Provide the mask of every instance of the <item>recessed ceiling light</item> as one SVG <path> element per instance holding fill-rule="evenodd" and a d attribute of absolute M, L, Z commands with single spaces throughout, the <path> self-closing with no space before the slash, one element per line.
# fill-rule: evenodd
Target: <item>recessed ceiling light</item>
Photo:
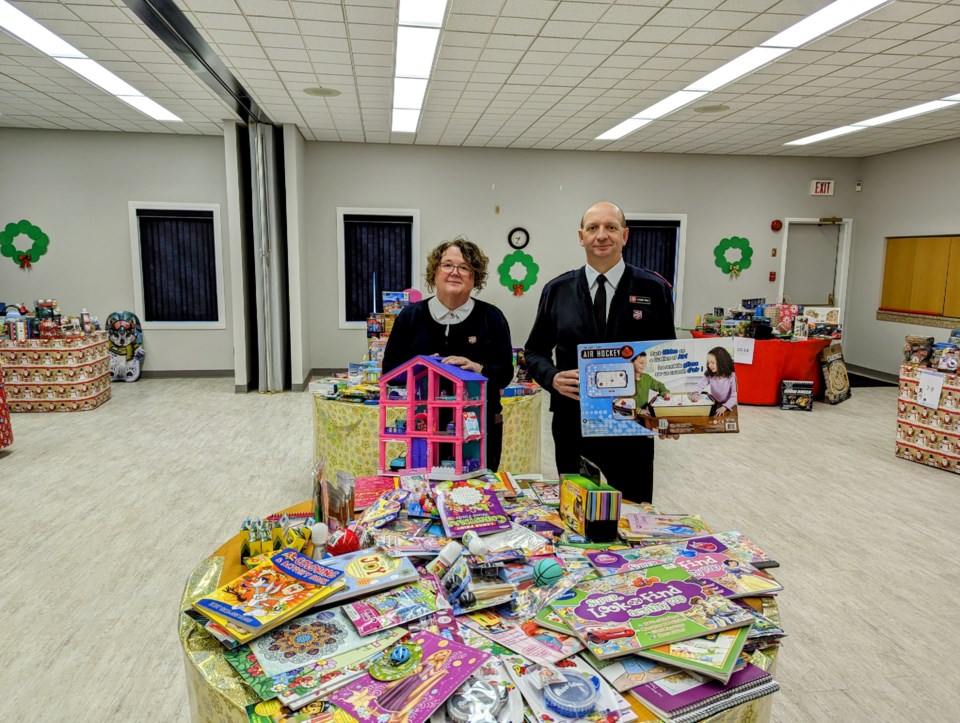
<path fill-rule="evenodd" d="M 730 106 L 719 104 L 713 105 L 701 105 L 692 109 L 694 112 L 706 114 L 712 114 L 721 113 L 729 110 Z"/>
<path fill-rule="evenodd" d="M 341 95 L 340 91 L 331 88 L 319 87 L 310 87 L 303 90 L 305 94 L 313 96 L 326 97 L 335 97 Z"/>

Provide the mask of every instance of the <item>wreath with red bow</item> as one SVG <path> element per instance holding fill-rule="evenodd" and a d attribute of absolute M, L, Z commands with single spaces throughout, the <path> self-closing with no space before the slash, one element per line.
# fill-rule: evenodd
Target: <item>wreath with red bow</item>
<path fill-rule="evenodd" d="M 10 258 L 15 263 L 23 270 L 30 270 L 32 266 L 47 250 L 49 243 L 49 238 L 41 229 L 27 220 L 22 220 L 18 223 L 9 223 L 0 234 L 0 255 Z M 33 241 L 32 246 L 26 251 L 16 248 L 14 241 L 19 235 L 25 235 Z"/>
<path fill-rule="evenodd" d="M 530 255 L 518 250 L 505 256 L 503 262 L 498 266 L 499 280 L 502 285 L 513 292 L 514 296 L 521 296 L 536 283 L 539 270 L 538 266 Z M 513 268 L 518 263 L 525 269 L 525 276 L 518 280 L 512 277 Z"/>

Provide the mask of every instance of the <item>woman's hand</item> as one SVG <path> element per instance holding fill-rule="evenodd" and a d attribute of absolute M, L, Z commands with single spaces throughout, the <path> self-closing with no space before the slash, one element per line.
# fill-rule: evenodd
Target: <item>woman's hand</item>
<path fill-rule="evenodd" d="M 441 359 L 441 363 L 453 365 L 478 374 L 482 373 L 482 365 L 461 356 L 449 356 Z"/>

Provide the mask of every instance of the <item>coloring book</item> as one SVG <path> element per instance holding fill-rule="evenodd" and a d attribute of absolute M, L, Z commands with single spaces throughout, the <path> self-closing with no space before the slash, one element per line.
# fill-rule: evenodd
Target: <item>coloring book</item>
<path fill-rule="evenodd" d="M 326 600 L 324 604 L 335 604 L 405 583 L 415 581 L 420 577 L 411 561 L 404 557 L 394 557 L 387 554 L 380 548 L 365 548 L 355 552 L 324 559 L 324 565 L 343 572 L 344 587 Z"/>
<path fill-rule="evenodd" d="M 420 631 L 412 636 L 407 645 L 418 646 L 422 653 L 422 658 L 415 671 L 405 677 L 392 681 L 378 681 L 368 673 L 330 695 L 329 701 L 360 721 L 403 721 L 407 723 L 423 723 L 489 658 L 489 654 L 469 647 L 426 631 Z"/>
<path fill-rule="evenodd" d="M 638 655 L 673 666 L 697 672 L 726 683 L 736 668 L 751 627 L 745 626 L 697 638 L 671 643 L 640 651 Z"/>
<path fill-rule="evenodd" d="M 342 572 L 317 562 L 293 549 L 286 549 L 272 555 L 269 561 L 261 564 L 194 603 L 193 607 L 200 613 L 217 621 L 226 620 L 233 627 L 258 635 L 278 625 L 315 605 L 343 586 Z"/>
<path fill-rule="evenodd" d="M 450 489 L 436 492 L 437 507 L 447 536 L 460 539 L 466 531 L 471 531 L 483 535 L 510 529 L 511 523 L 496 494 L 488 490 L 472 486 L 466 483 L 455 483 Z"/>
<path fill-rule="evenodd" d="M 529 487 L 544 505 L 555 508 L 560 506 L 560 495 L 559 493 L 560 487 L 559 481 L 530 481 Z"/>
<path fill-rule="evenodd" d="M 727 548 L 715 538 L 703 537 L 691 546 L 687 541 L 615 551 L 588 551 L 587 556 L 601 575 L 613 575 L 647 568 L 660 563 L 674 563 L 698 579 L 707 580 L 717 585 L 724 597 L 730 598 L 769 594 L 782 590 L 782 586 L 769 575 L 721 550 Z"/>
<path fill-rule="evenodd" d="M 383 631 L 362 637 L 340 607 L 327 610 L 309 613 L 271 631 L 248 644 L 266 674 L 272 676 L 287 672 L 318 660 L 332 657 L 385 638 L 397 638 L 389 631 Z"/>
<path fill-rule="evenodd" d="M 644 683 L 651 682 L 675 674 L 678 669 L 637 655 L 627 655 L 609 660 L 600 660 L 586 650 L 580 655 L 588 664 L 595 668 L 606 681 L 617 691 L 623 693 Z"/>
<path fill-rule="evenodd" d="M 343 685 L 362 674 L 373 659 L 405 635 L 405 631 L 399 628 L 386 632 L 385 636 L 346 652 L 340 652 L 277 675 L 267 675 L 257 657 L 248 645 L 224 652 L 225 657 L 248 685 L 265 701 L 278 696 L 282 703 L 295 709 Z"/>
<path fill-rule="evenodd" d="M 713 583 L 697 580 L 678 565 L 667 563 L 632 573 L 607 577 L 581 584 L 552 601 L 551 606 L 581 639 L 592 653 L 601 660 L 672 642 L 694 638 L 710 633 L 751 624 L 752 616 L 719 593 Z"/>
<path fill-rule="evenodd" d="M 533 620 L 520 624 L 502 619 L 497 615 L 487 612 L 469 613 L 462 621 L 467 627 L 528 658 L 534 662 L 549 665 L 565 659 L 583 650 L 583 645 L 576 637 L 542 628 Z"/>
<path fill-rule="evenodd" d="M 412 621 L 438 611 L 452 608 L 445 596 L 430 585 L 420 582 L 403 585 L 343 606 L 344 612 L 354 624 L 359 634 L 365 636 L 377 631 L 386 629 Z"/>

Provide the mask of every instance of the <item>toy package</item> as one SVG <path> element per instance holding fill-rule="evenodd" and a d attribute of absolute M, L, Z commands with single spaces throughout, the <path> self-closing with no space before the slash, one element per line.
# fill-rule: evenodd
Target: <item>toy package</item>
<path fill-rule="evenodd" d="M 837 404 L 851 397 L 851 389 L 846 367 L 843 358 L 841 344 L 833 344 L 820 351 L 820 357 L 821 367 L 824 379 L 824 399 L 830 404 Z"/>
<path fill-rule="evenodd" d="M 908 364 L 912 364 L 920 366 L 928 366 L 930 357 L 935 340 L 934 337 L 925 337 L 909 335 L 905 337 L 904 350 L 904 362 Z"/>
<path fill-rule="evenodd" d="M 583 436 L 640 436 L 718 432 L 738 432 L 737 384 L 733 356 L 733 340 L 728 338 L 586 344 L 578 346 L 578 367 L 580 376 L 581 429 Z"/>
<path fill-rule="evenodd" d="M 783 380 L 781 383 L 781 409 L 790 410 L 812 411 L 813 407 L 813 399 L 814 393 L 812 381 L 794 380 Z"/>

